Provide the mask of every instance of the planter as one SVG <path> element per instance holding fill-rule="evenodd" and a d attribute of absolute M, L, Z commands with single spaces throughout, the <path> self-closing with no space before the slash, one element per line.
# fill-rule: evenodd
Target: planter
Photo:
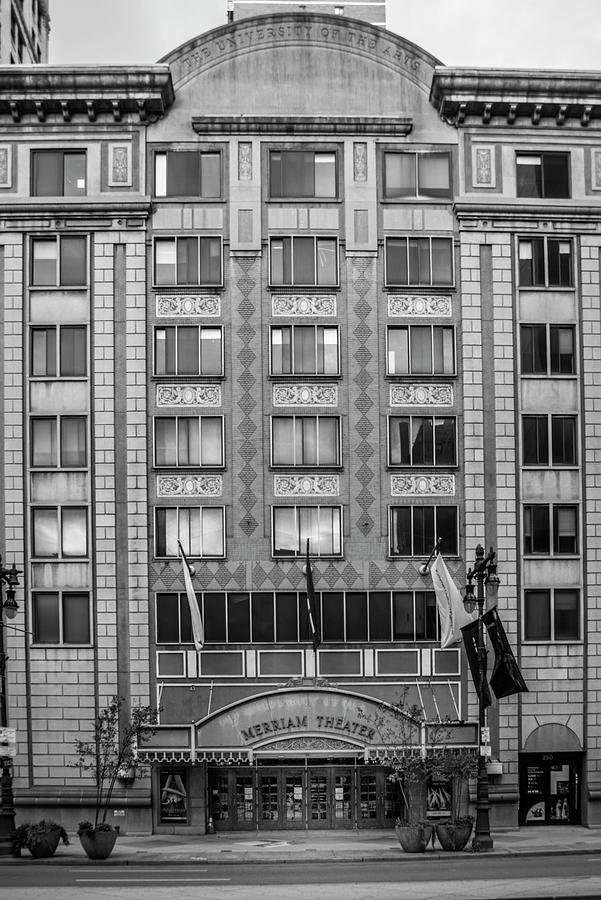
<path fill-rule="evenodd" d="M 56 829 L 38 837 L 34 843 L 27 844 L 27 847 L 33 857 L 37 859 L 42 858 L 47 858 L 54 855 L 59 843 L 61 834 L 60 829 Z"/>
<path fill-rule="evenodd" d="M 416 825 L 395 825 L 395 831 L 402 848 L 405 852 L 412 853 L 424 853 L 428 844 L 432 838 L 433 826 L 425 824 L 418 824 Z"/>
<path fill-rule="evenodd" d="M 108 858 L 113 850 L 118 834 L 118 828 L 104 829 L 97 829 L 93 828 L 78 832 L 80 841 L 85 852 L 89 858 L 99 860 Z"/>
<path fill-rule="evenodd" d="M 443 849 L 447 851 L 460 851 L 464 849 L 468 842 L 472 832 L 473 823 L 471 822 L 458 824 L 450 822 L 436 823 L 436 833 L 439 841 Z"/>

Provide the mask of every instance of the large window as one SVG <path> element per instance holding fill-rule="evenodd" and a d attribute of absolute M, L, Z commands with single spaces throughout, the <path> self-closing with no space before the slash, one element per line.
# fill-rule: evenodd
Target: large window
<path fill-rule="evenodd" d="M 533 325 L 522 325 L 520 329 L 521 359 L 521 374 L 556 375 L 573 375 L 576 370 L 575 341 L 575 331 L 573 326 L 567 325 L 556 325 L 537 324 Z"/>
<path fill-rule="evenodd" d="M 390 508 L 390 556 L 408 557 L 413 556 L 429 556 L 437 540 L 441 538 L 441 552 L 446 555 L 457 555 L 458 549 L 457 507 L 453 506 L 394 506 Z"/>
<path fill-rule="evenodd" d="M 83 416 L 61 416 L 57 417 L 31 417 L 31 466 L 35 468 L 39 467 L 50 468 L 81 468 L 87 466 L 87 418 Z"/>
<path fill-rule="evenodd" d="M 388 438 L 389 466 L 456 466 L 456 417 L 408 416 L 390 416 L 388 420 Z"/>
<path fill-rule="evenodd" d="M 384 157 L 384 198 L 389 199 L 396 199 L 408 197 L 427 197 L 438 198 L 451 196 L 450 154 L 446 152 L 427 152 L 423 153 L 405 152 L 385 152 Z"/>
<path fill-rule="evenodd" d="M 155 153 L 155 197 L 190 197 L 208 199 L 221 197 L 221 157 L 219 152 L 206 152 L 196 150 L 192 151 L 164 151 Z"/>
<path fill-rule="evenodd" d="M 337 240 L 333 238 L 298 236 L 300 237 L 272 237 L 270 243 L 270 283 L 275 286 L 295 285 L 302 286 L 329 286 L 338 285 Z"/>
<path fill-rule="evenodd" d="M 31 264 L 30 269 L 31 285 L 35 287 L 58 287 L 85 286 L 87 282 L 87 242 L 85 236 L 60 236 L 56 237 L 31 238 Z"/>
<path fill-rule="evenodd" d="M 455 359 L 454 330 L 453 326 L 408 325 L 404 326 L 387 326 L 387 375 L 444 375 L 449 376 L 455 374 Z"/>
<path fill-rule="evenodd" d="M 518 247 L 519 265 L 519 286 L 524 287 L 571 287 L 573 283 L 572 268 L 572 242 L 568 239 L 546 237 L 520 238 Z"/>
<path fill-rule="evenodd" d="M 204 376 L 219 376 L 223 374 L 223 337 L 222 328 L 218 326 L 209 327 L 195 326 L 171 326 L 155 328 L 155 375 Z"/>
<path fill-rule="evenodd" d="M 546 153 L 516 153 L 517 197 L 525 197 L 555 199 L 570 197 L 570 157 L 568 153 L 544 152 Z"/>
<path fill-rule="evenodd" d="M 336 326 L 295 325 L 271 327 L 271 375 L 336 375 L 340 374 L 339 357 L 339 330 Z"/>
<path fill-rule="evenodd" d="M 193 507 L 156 507 L 155 512 L 155 557 L 178 557 L 178 541 L 180 541 L 186 555 L 194 558 L 211 557 L 223 557 L 225 553 L 225 507 Z"/>
<path fill-rule="evenodd" d="M 580 595 L 578 590 L 564 589 L 538 589 L 524 591 L 524 639 L 531 641 L 572 641 L 580 639 Z"/>
<path fill-rule="evenodd" d="M 578 507 L 574 505 L 554 504 L 529 504 L 524 506 L 523 515 L 524 545 L 524 553 L 528 555 L 574 555 L 578 553 Z"/>
<path fill-rule="evenodd" d="M 40 150 L 32 152 L 32 196 L 78 196 L 86 194 L 86 155 L 85 151 L 60 150 Z"/>
<path fill-rule="evenodd" d="M 336 173 L 336 152 L 319 152 L 307 150 L 270 151 L 270 197 L 275 198 L 335 198 L 337 194 Z"/>
<path fill-rule="evenodd" d="M 522 417 L 523 433 L 523 465 L 556 466 L 573 466 L 577 464 L 577 416 L 541 415 L 530 415 Z"/>
<path fill-rule="evenodd" d="M 32 535 L 32 553 L 34 558 L 79 558 L 88 556 L 87 521 L 87 509 L 83 507 L 34 507 L 31 511 Z"/>
<path fill-rule="evenodd" d="M 184 237 L 155 238 L 154 246 L 155 282 L 157 286 L 193 285 L 222 286 L 222 247 L 221 238 L 217 236 L 182 236 Z"/>
<path fill-rule="evenodd" d="M 335 467 L 340 465 L 340 418 L 333 416 L 273 416 L 271 421 L 272 425 L 271 438 L 271 460 L 273 466 L 326 466 Z"/>
<path fill-rule="evenodd" d="M 37 644 L 86 645 L 90 643 L 90 600 L 89 593 L 48 591 L 34 591 L 32 597 L 33 642 Z"/>
<path fill-rule="evenodd" d="M 224 466 L 223 441 L 223 416 L 162 416 L 154 418 L 154 449 L 155 467 L 198 467 L 205 466 L 220 467 Z"/>
<path fill-rule="evenodd" d="M 306 552 L 306 543 L 309 538 L 311 556 L 342 556 L 342 508 L 338 506 L 273 506 L 273 556 L 300 556 Z"/>
<path fill-rule="evenodd" d="M 451 238 L 435 237 L 388 237 L 386 241 L 386 284 L 390 286 L 448 286 L 453 284 L 453 258 L 452 251 L 453 243 Z"/>
<path fill-rule="evenodd" d="M 58 326 L 32 327 L 30 331 L 30 373 L 32 377 L 78 377 L 87 375 L 87 331 L 86 326 L 65 326 Z"/>

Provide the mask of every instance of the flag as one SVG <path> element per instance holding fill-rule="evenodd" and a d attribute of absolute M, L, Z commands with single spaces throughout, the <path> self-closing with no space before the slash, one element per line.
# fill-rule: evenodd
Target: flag
<path fill-rule="evenodd" d="M 192 572 L 189 564 L 180 542 L 178 541 L 179 554 L 182 560 L 183 575 L 190 612 L 193 636 L 194 643 L 197 651 L 201 650 L 204 644 L 204 627 L 198 602 L 192 581 Z"/>
<path fill-rule="evenodd" d="M 528 688 L 524 680 L 508 640 L 503 626 L 499 617 L 497 607 L 494 607 L 483 615 L 483 621 L 487 629 L 495 655 L 495 660 L 492 674 L 490 678 L 490 685 L 495 695 L 499 699 L 521 692 L 527 692 Z"/>
<path fill-rule="evenodd" d="M 478 630 L 480 626 L 478 618 L 461 628 L 466 653 L 472 677 L 478 696 L 480 696 L 480 677 L 478 653 Z M 482 687 L 482 694 L 484 707 L 491 706 L 491 697 L 486 675 L 486 667 L 485 669 Z"/>
<path fill-rule="evenodd" d="M 321 643 L 321 636 L 317 611 L 317 606 L 313 582 L 309 553 L 309 539 L 307 539 L 306 566 L 305 565 L 306 587 L 306 598 L 308 615 L 312 638 L 313 648 L 315 652 Z"/>
<path fill-rule="evenodd" d="M 441 633 L 441 648 L 444 649 L 459 642 L 461 638 L 461 628 L 474 621 L 475 612 L 471 614 L 466 612 L 460 592 L 453 581 L 442 556 L 438 553 L 431 567 L 431 572 L 439 616 Z"/>

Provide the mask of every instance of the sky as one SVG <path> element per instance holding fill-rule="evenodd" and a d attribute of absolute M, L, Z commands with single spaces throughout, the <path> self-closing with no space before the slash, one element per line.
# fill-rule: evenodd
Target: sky
<path fill-rule="evenodd" d="M 601 69 L 601 0 L 387 0 L 387 24 L 389 29 L 417 44 L 449 66 L 526 68 Z M 50 0 L 51 27 L 50 62 L 57 64 L 151 64 L 194 36 L 226 23 L 226 0 Z"/>

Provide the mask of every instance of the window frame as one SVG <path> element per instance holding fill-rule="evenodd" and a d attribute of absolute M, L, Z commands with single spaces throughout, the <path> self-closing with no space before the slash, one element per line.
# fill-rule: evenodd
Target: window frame
<path fill-rule="evenodd" d="M 87 415 L 74 415 L 70 413 L 65 414 L 61 413 L 56 415 L 32 415 L 29 419 L 29 464 L 32 471 L 42 471 L 46 470 L 55 471 L 87 471 L 89 464 L 89 423 Z M 64 451 L 64 421 L 78 420 L 84 423 L 83 433 L 84 437 L 84 462 L 77 465 L 68 465 L 63 461 Z M 35 464 L 34 459 L 35 446 L 34 435 L 35 423 L 42 421 L 54 423 L 54 435 L 56 462 L 45 464 Z"/>
<path fill-rule="evenodd" d="M 86 590 L 52 590 L 34 589 L 31 594 L 32 645 L 38 647 L 87 647 L 93 645 L 92 634 L 92 601 L 91 592 Z M 65 611 L 65 601 L 69 598 L 76 596 L 87 597 L 87 625 L 88 637 L 86 641 L 65 641 L 65 621 L 67 617 Z M 38 624 L 36 601 L 39 595 L 57 595 L 57 611 L 58 617 L 57 628 L 59 637 L 58 641 L 43 641 L 37 638 Z"/>
<path fill-rule="evenodd" d="M 522 199 L 571 199 L 572 194 L 571 165 L 571 151 L 553 151 L 545 150 L 537 151 L 531 150 L 516 150 L 515 155 L 516 177 L 516 197 Z M 520 193 L 520 158 L 540 159 L 540 193 Z M 550 165 L 551 159 L 556 160 L 562 159 L 565 163 L 565 177 L 567 189 L 567 193 L 554 193 L 550 187 L 546 191 L 546 178 L 549 178 L 549 173 L 545 174 Z M 522 166 L 530 165 L 522 162 Z"/>
<path fill-rule="evenodd" d="M 50 197 L 72 197 L 87 196 L 88 178 L 87 166 L 88 167 L 87 149 L 38 148 L 30 150 L 30 196 L 39 198 Z M 36 193 L 36 187 L 39 159 L 44 156 L 48 158 L 51 156 L 60 157 L 61 165 L 60 179 L 62 183 L 62 188 L 59 192 L 45 193 Z M 67 187 L 65 167 L 65 160 L 67 156 L 83 158 L 84 188 L 68 192 Z"/>
<path fill-rule="evenodd" d="M 222 289 L 224 285 L 224 244 L 223 235 L 218 233 L 206 234 L 154 234 L 152 242 L 152 287 L 157 290 L 167 290 L 171 288 L 192 288 L 201 287 L 205 289 Z M 178 281 L 179 262 L 178 253 L 178 246 L 182 241 L 196 241 L 196 260 L 198 276 L 198 281 Z M 201 263 L 202 257 L 201 249 L 203 241 L 214 241 L 219 240 L 219 279 L 215 281 L 202 281 Z M 160 281 L 157 276 L 157 247 L 160 243 L 164 245 L 168 242 L 173 242 L 175 253 L 175 281 Z"/>
<path fill-rule="evenodd" d="M 300 414 L 295 413 L 284 415 L 270 415 L 270 466 L 275 469 L 340 469 L 342 465 L 343 454 L 342 441 L 342 421 L 340 415 L 314 414 Z M 323 463 L 319 461 L 312 463 L 301 462 L 283 463 L 274 462 L 275 451 L 274 430 L 275 420 L 292 420 L 292 444 L 296 451 L 298 441 L 296 433 L 297 427 L 297 420 L 312 420 L 315 419 L 316 439 L 316 454 L 318 458 L 321 447 L 320 425 L 322 420 L 335 421 L 336 429 L 336 463 Z"/>
<path fill-rule="evenodd" d="M 454 325 L 424 324 L 416 323 L 404 325 L 395 324 L 386 326 L 386 372 L 387 376 L 395 377 L 412 376 L 442 378 L 447 378 L 457 376 L 456 329 Z M 412 348 L 412 334 L 417 329 L 430 330 L 430 371 L 414 371 Z M 391 371 L 391 354 L 397 352 L 390 349 L 391 339 L 391 332 L 407 332 L 407 345 L 408 349 L 407 360 L 407 372 Z M 444 331 L 450 331 L 452 340 L 452 371 L 444 371 L 444 354 L 443 357 L 443 371 L 435 372 L 436 347 L 435 335 L 439 330 L 444 344 Z"/>
<path fill-rule="evenodd" d="M 278 324 L 270 324 L 269 353 L 269 373 L 271 377 L 296 377 L 335 378 L 341 375 L 340 325 L 306 324 L 292 324 L 284 325 Z M 336 336 L 336 372 L 298 371 L 296 365 L 296 330 L 301 329 L 312 329 L 314 333 L 313 348 L 316 362 L 315 369 L 318 368 L 319 347 L 318 336 L 319 330 L 335 332 Z M 279 372 L 274 370 L 274 343 L 273 336 L 276 331 L 290 331 L 290 372 Z M 325 339 L 322 344 L 325 346 Z"/>
<path fill-rule="evenodd" d="M 153 440 L 153 467 L 160 469 L 219 469 L 225 469 L 225 424 L 223 415 L 203 414 L 194 415 L 154 415 L 152 432 Z M 192 463 L 182 463 L 178 461 L 171 463 L 157 463 L 157 422 L 166 420 L 173 421 L 175 431 L 174 440 L 176 459 L 179 460 L 180 454 L 180 435 L 179 424 L 180 420 L 194 420 L 198 422 L 199 452 L 201 460 L 198 464 Z M 202 463 L 202 431 L 204 419 L 219 420 L 220 428 L 220 449 L 221 461 L 217 463 Z"/>
<path fill-rule="evenodd" d="M 459 507 L 454 504 L 411 504 L 391 503 L 388 509 L 388 555 L 391 559 L 423 557 L 430 553 L 438 538 L 442 537 L 441 551 L 446 556 L 459 556 L 460 533 L 459 522 Z M 395 553 L 393 543 L 395 531 L 394 526 L 395 510 L 406 510 L 410 511 L 411 547 L 409 553 Z M 428 537 L 427 543 L 423 547 L 416 547 L 417 542 L 415 537 L 416 517 L 417 512 L 425 510 L 433 510 L 433 524 L 432 535 Z M 448 545 L 448 537 L 441 532 L 438 520 L 440 515 L 439 510 L 454 511 L 455 527 L 455 544 L 450 547 Z"/>
<path fill-rule="evenodd" d="M 309 504 L 305 505 L 295 504 L 281 505 L 271 505 L 271 551 L 273 559 L 280 559 L 284 558 L 293 559 L 301 558 L 306 552 L 306 540 L 312 536 L 303 532 L 299 514 L 303 510 L 309 510 L 316 511 L 318 522 L 317 529 L 319 533 L 319 520 L 321 516 L 321 510 L 332 516 L 332 520 L 335 527 L 330 535 L 330 544 L 339 543 L 339 551 L 321 553 L 319 543 L 310 543 L 310 553 L 312 557 L 321 558 L 344 558 L 344 510 L 342 504 Z M 294 518 L 293 527 L 298 542 L 296 551 L 277 551 L 276 546 L 276 520 L 283 510 L 291 511 Z M 337 524 L 334 517 L 337 513 Z M 338 528 L 338 533 L 336 533 L 336 523 Z"/>
<path fill-rule="evenodd" d="M 578 503 L 523 503 L 522 508 L 522 524 L 523 534 L 522 547 L 524 556 L 536 558 L 574 558 L 580 556 L 581 536 L 580 508 Z M 560 550 L 560 544 L 562 533 L 559 527 L 559 514 L 562 509 L 574 510 L 574 531 L 569 534 L 576 548 L 567 550 Z M 540 516 L 539 522 L 545 526 L 546 539 L 546 549 L 532 549 L 534 539 L 533 510 Z M 542 510 L 546 510 L 545 523 L 542 522 Z"/>
<path fill-rule="evenodd" d="M 415 414 L 401 415 L 395 413 L 387 415 L 387 467 L 396 469 L 401 468 L 458 468 L 458 448 L 457 415 L 423 415 Z M 413 426 L 415 420 L 431 420 L 431 452 L 432 462 L 413 461 L 415 443 Z M 453 462 L 446 462 L 437 460 L 436 419 L 447 419 L 452 420 L 453 430 Z M 410 457 L 409 462 L 393 461 L 392 454 L 393 447 L 392 430 L 395 420 L 409 420 L 409 441 L 408 446 Z"/>
<path fill-rule="evenodd" d="M 436 149 L 416 151 L 389 148 L 382 150 L 382 199 L 388 202 L 411 201 L 417 199 L 439 201 L 453 198 L 453 177 L 452 154 L 450 150 L 444 150 Z M 394 156 L 413 157 L 413 172 L 414 190 L 394 196 L 389 193 L 388 180 L 388 158 Z M 448 177 L 448 189 L 434 189 L 430 191 L 421 188 L 420 169 L 420 162 L 432 157 L 446 157 Z"/>
<path fill-rule="evenodd" d="M 409 235 L 387 235 L 384 239 L 384 284 L 387 289 L 405 288 L 409 287 L 413 288 L 442 289 L 447 290 L 455 287 L 455 264 L 454 241 L 453 236 L 443 235 L 425 235 L 416 233 Z M 411 242 L 428 241 L 428 257 L 429 281 L 421 280 L 411 281 Z M 448 281 L 433 281 L 433 241 L 443 241 L 448 244 L 450 263 L 450 277 Z M 392 241 L 405 242 L 405 266 L 407 273 L 407 281 L 390 281 L 391 254 L 390 247 Z M 419 251 L 417 244 L 415 249 Z"/>
<path fill-rule="evenodd" d="M 516 237 L 517 245 L 517 264 L 516 268 L 517 280 L 517 287 L 522 290 L 572 290 L 576 289 L 575 278 L 575 267 L 574 240 L 571 236 L 531 235 L 520 235 Z M 558 250 L 557 270 L 560 276 L 558 283 L 551 282 L 550 273 L 551 268 L 549 250 L 550 244 L 557 244 Z M 569 258 L 568 263 L 569 269 L 567 284 L 562 281 L 560 244 L 569 244 Z M 531 282 L 524 280 L 522 261 L 530 261 Z M 530 244 L 530 257 L 521 255 L 522 247 Z M 542 281 L 535 270 L 542 265 Z M 538 254 L 535 248 L 542 246 L 542 254 Z"/>
<path fill-rule="evenodd" d="M 90 260 L 88 236 L 80 233 L 76 234 L 44 235 L 34 234 L 30 236 L 29 245 L 29 263 L 28 267 L 29 279 L 29 288 L 34 289 L 51 290 L 55 289 L 68 290 L 80 290 L 89 286 L 90 282 L 90 275 L 89 266 Z M 83 265 L 84 280 L 80 282 L 67 282 L 63 280 L 65 276 L 63 269 L 65 268 L 63 253 L 63 244 L 76 240 L 81 241 L 85 254 Z M 55 264 L 55 280 L 51 282 L 35 282 L 35 266 L 36 262 L 34 248 L 38 244 L 54 245 L 57 249 L 53 260 Z"/>
<path fill-rule="evenodd" d="M 520 376 L 529 377 L 574 378 L 577 374 L 578 355 L 577 350 L 577 337 L 575 325 L 554 323 L 520 323 Z M 537 341 L 535 336 L 537 331 L 544 332 L 544 367 L 535 368 L 537 354 L 536 347 Z M 565 331 L 570 333 L 572 347 L 570 355 L 560 352 L 561 333 Z M 570 359 L 570 371 L 562 371 L 561 359 Z M 528 362 L 527 353 L 532 357 L 532 369 L 525 367 L 523 363 Z M 554 356 L 557 356 L 559 364 L 554 367 Z M 530 338 L 526 340 L 527 332 L 530 332 Z M 554 345 L 558 347 L 554 353 Z"/>
<path fill-rule="evenodd" d="M 321 290 L 333 290 L 340 287 L 340 243 L 338 234 L 333 235 L 321 234 L 275 234 L 269 236 L 269 287 L 278 290 L 290 288 L 313 288 Z M 295 281 L 294 263 L 294 241 L 311 239 L 313 243 L 313 281 Z M 291 281 L 274 282 L 273 241 L 285 241 L 290 240 L 290 257 L 289 264 Z M 321 282 L 317 279 L 319 274 L 318 263 L 318 245 L 320 241 L 333 243 L 335 247 L 335 280 L 331 282 Z M 281 253 L 285 254 L 284 246 Z"/>
<path fill-rule="evenodd" d="M 214 505 L 204 504 L 185 506 L 165 506 L 156 504 L 154 508 L 153 523 L 153 555 L 155 559 L 175 559 L 179 556 L 176 548 L 170 555 L 167 537 L 167 528 L 165 528 L 165 554 L 159 554 L 159 518 L 163 512 L 176 511 L 177 527 L 175 541 L 181 541 L 184 551 L 189 558 L 200 559 L 225 559 L 227 555 L 226 524 L 225 505 Z M 222 552 L 214 554 L 204 553 L 201 545 L 201 552 L 197 553 L 195 549 L 191 547 L 181 529 L 180 522 L 181 513 L 189 513 L 194 510 L 200 510 L 200 520 L 202 520 L 204 510 L 216 510 L 220 512 L 221 524 L 221 534 Z M 200 541 L 203 540 L 201 521 Z"/>
<path fill-rule="evenodd" d="M 340 189 L 339 184 L 339 175 L 340 169 L 338 148 L 324 149 L 326 148 L 304 147 L 300 146 L 293 147 L 270 147 L 268 151 L 268 157 L 267 161 L 268 167 L 267 188 L 269 200 L 281 201 L 283 202 L 312 200 L 329 201 L 333 202 L 339 200 Z M 285 157 L 291 156 L 295 154 L 313 156 L 312 163 L 313 193 L 287 193 L 284 188 L 286 173 Z M 334 156 L 333 193 L 319 194 L 315 192 L 316 172 L 316 160 L 318 156 Z M 273 159 L 275 155 L 280 155 L 281 159 L 280 166 L 280 177 L 281 193 L 274 193 L 274 170 Z"/>
<path fill-rule="evenodd" d="M 181 148 L 177 150 L 170 148 L 156 148 L 152 154 L 152 173 L 153 195 L 161 201 L 166 201 L 174 199 L 191 198 L 207 201 L 222 201 L 224 196 L 224 154 L 220 148 L 206 148 L 201 149 L 197 148 Z M 198 192 L 190 193 L 168 193 L 169 169 L 169 158 L 175 158 L 182 153 L 198 155 Z M 218 156 L 219 166 L 219 190 L 217 194 L 209 193 L 203 193 L 203 157 L 213 157 Z M 164 158 L 165 193 L 159 193 L 157 189 L 159 159 Z"/>
<path fill-rule="evenodd" d="M 579 464 L 578 414 L 533 414 L 522 414 L 522 467 L 529 468 L 547 469 L 552 468 L 576 468 Z M 556 444 L 554 436 L 554 425 L 557 420 L 570 420 L 573 425 L 573 435 L 574 459 L 570 462 L 556 462 Z M 525 431 L 525 427 L 528 420 L 537 420 L 536 428 L 539 435 L 543 435 L 546 443 L 546 461 L 526 461 L 526 454 L 527 445 Z M 542 426 L 544 421 L 544 429 Z"/>
<path fill-rule="evenodd" d="M 155 324 L 153 331 L 153 377 L 162 378 L 186 378 L 190 377 L 212 379 L 223 378 L 225 373 L 224 338 L 224 325 L 218 325 L 185 324 L 162 325 Z M 201 368 L 202 356 L 202 344 L 201 337 L 203 331 L 218 331 L 220 344 L 220 371 L 216 373 L 199 371 L 195 373 L 178 371 L 180 350 L 178 343 L 178 332 L 185 328 L 193 328 L 197 330 L 198 336 L 198 351 L 199 369 Z M 157 336 L 162 330 L 167 334 L 171 329 L 174 333 L 174 359 L 176 363 L 174 372 L 159 372 L 157 365 Z M 165 341 L 167 342 L 167 335 Z"/>
<path fill-rule="evenodd" d="M 29 362 L 28 370 L 30 379 L 35 380 L 48 379 L 65 381 L 83 380 L 87 379 L 89 367 L 89 355 L 87 325 L 71 324 L 39 325 L 30 325 L 28 342 Z M 78 331 L 83 332 L 84 372 L 76 374 L 64 374 L 62 370 L 64 365 L 63 352 L 63 337 L 67 331 Z M 33 370 L 36 354 L 34 348 L 34 335 L 43 333 L 45 337 L 46 353 L 50 346 L 54 364 L 54 372 L 40 374 L 36 374 Z M 49 367 L 46 359 L 45 368 Z"/>
<path fill-rule="evenodd" d="M 583 639 L 582 631 L 583 625 L 582 592 L 580 588 L 524 588 L 522 596 L 522 638 L 523 642 L 532 644 L 537 643 L 549 644 L 566 643 L 581 643 Z M 548 603 L 547 615 L 549 626 L 549 637 L 538 637 L 528 633 L 529 617 L 527 610 L 528 597 L 535 594 L 545 595 Z M 577 626 L 576 630 L 577 636 L 573 637 L 557 636 L 557 606 L 556 602 L 557 596 L 569 595 L 574 594 L 576 599 Z"/>
<path fill-rule="evenodd" d="M 65 504 L 61 505 L 43 504 L 38 504 L 30 506 L 31 543 L 31 560 L 38 560 L 69 561 L 90 559 L 90 532 L 89 507 L 81 504 Z M 56 511 L 56 527 L 57 549 L 56 555 L 48 554 L 40 554 L 36 552 L 36 513 L 43 510 Z M 65 544 L 64 521 L 64 515 L 67 510 L 83 512 L 83 522 L 85 526 L 85 552 L 80 554 L 65 554 L 64 549 Z"/>

